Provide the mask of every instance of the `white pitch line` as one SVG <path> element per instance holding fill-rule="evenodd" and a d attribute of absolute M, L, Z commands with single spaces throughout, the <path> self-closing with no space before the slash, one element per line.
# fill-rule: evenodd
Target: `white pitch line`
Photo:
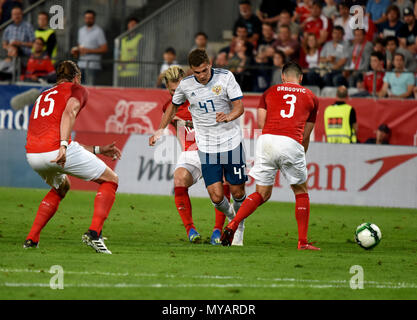
<path fill-rule="evenodd" d="M 219 280 L 242 280 L 275 282 L 306 283 L 311 283 L 308 287 L 320 288 L 335 287 L 349 287 L 349 282 L 346 280 L 328 280 L 306 279 L 284 278 L 245 278 L 237 276 L 202 275 L 181 275 L 145 273 L 137 273 L 129 274 L 128 272 L 120 273 L 102 272 L 98 271 L 94 272 L 84 271 L 68 271 L 64 270 L 64 274 L 86 275 L 90 276 L 95 275 L 114 277 L 147 277 L 151 278 L 154 277 L 161 278 L 163 277 L 172 279 L 179 278 L 214 279 Z M 366 287 L 399 289 L 404 288 L 417 288 L 417 284 L 398 282 L 400 283 L 389 282 L 367 281 L 365 279 L 364 284 Z M 0 272 L 7 273 L 42 273 L 49 274 L 49 270 L 23 269 L 10 269 L 0 268 Z M 259 285 L 259 287 L 278 287 L 282 286 L 287 287 L 291 287 L 290 284 L 273 284 L 269 285 Z M 239 283 L 233 286 L 241 286 Z M 228 286 L 222 284 L 218 286 Z M 244 285 L 248 287 L 252 285 Z M 188 285 L 193 286 L 193 283 Z"/>
<path fill-rule="evenodd" d="M 93 284 L 85 283 L 78 284 L 65 284 L 63 288 L 253 288 L 269 289 L 280 288 L 308 288 L 319 289 L 342 288 L 349 288 L 349 285 L 325 284 L 317 284 L 319 285 L 311 284 L 306 285 L 298 284 L 271 284 L 267 285 L 251 284 L 241 284 L 237 283 L 229 284 L 164 284 L 160 283 L 150 284 L 138 284 L 118 283 L 114 284 L 104 283 Z M 13 283 L 7 282 L 5 283 L 0 283 L 0 287 L 50 287 L 50 285 L 45 283 Z M 367 288 L 390 289 L 402 289 L 409 288 L 415 289 L 417 286 L 395 286 L 377 285 L 375 286 L 363 285 Z"/>
<path fill-rule="evenodd" d="M 119 283 L 115 284 L 103 283 L 90 284 L 86 283 L 82 283 L 78 284 L 64 284 L 64 288 L 264 288 L 307 288 L 348 288 L 347 286 L 329 285 L 309 285 L 283 284 L 257 285 L 259 284 L 241 284 L 237 283 L 231 284 L 164 284 L 160 283 L 150 284 L 137 284 Z M 0 284 L 0 286 L 9 287 L 49 287 L 49 284 L 43 283 L 11 283 L 8 282 Z"/>

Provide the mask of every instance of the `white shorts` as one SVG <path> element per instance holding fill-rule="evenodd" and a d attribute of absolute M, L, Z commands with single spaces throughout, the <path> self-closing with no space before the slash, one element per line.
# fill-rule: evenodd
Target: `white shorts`
<path fill-rule="evenodd" d="M 193 178 L 193 184 L 197 183 L 198 180 L 202 178 L 201 162 L 197 150 L 192 150 L 194 151 L 184 151 L 181 153 L 176 166 L 175 170 L 179 168 L 184 168 L 188 171 L 189 171 Z"/>
<path fill-rule="evenodd" d="M 30 153 L 26 154 L 27 160 L 30 166 L 45 180 L 48 185 L 57 189 L 62 184 L 66 177 L 66 174 L 88 181 L 96 180 L 103 174 L 107 166 L 103 161 L 74 141 L 72 141 L 67 148 L 66 157 L 66 162 L 64 168 L 54 163 L 49 162 L 55 159 L 60 151 L 58 150 L 42 153 Z"/>
<path fill-rule="evenodd" d="M 260 136 L 257 141 L 256 148 L 256 155 L 254 165 L 248 174 L 256 180 L 256 184 L 264 186 L 269 186 L 274 185 L 276 174 L 279 169 L 283 175 L 291 185 L 304 183 L 307 179 L 307 175 L 306 162 L 304 148 L 301 144 L 289 137 L 277 135 L 266 134 Z"/>

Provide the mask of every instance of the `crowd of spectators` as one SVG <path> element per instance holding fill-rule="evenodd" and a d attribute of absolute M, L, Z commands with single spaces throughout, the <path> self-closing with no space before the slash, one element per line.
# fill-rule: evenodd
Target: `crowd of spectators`
<path fill-rule="evenodd" d="M 35 30 L 31 24 L 23 20 L 23 9 L 21 1 L 3 1 L 0 4 L 2 21 L 10 16 L 12 23 L 6 27 L 3 33 L 2 42 L 2 46 L 7 52 L 7 57 L 0 62 L 0 80 L 9 80 L 18 75 L 16 71 L 20 72 L 20 80 L 25 81 L 47 83 L 55 83 L 56 75 L 52 57 L 56 58 L 57 46 L 57 42 L 54 30 L 48 28 L 49 16 L 47 12 L 40 12 L 38 15 L 38 28 Z M 10 14 L 4 11 L 10 9 Z"/>
<path fill-rule="evenodd" d="M 56 72 L 55 67 L 58 49 L 58 43 L 55 31 L 49 27 L 49 14 L 46 12 L 40 12 L 38 16 L 36 29 L 29 23 L 23 19 L 23 8 L 22 1 L 16 0 L 0 1 L 0 15 L 3 22 L 6 22 L 10 18 L 13 22 L 7 26 L 3 33 L 2 42 L 2 47 L 7 53 L 7 57 L 0 62 L 0 80 L 9 80 L 20 74 L 20 80 L 25 81 L 45 83 L 54 83 L 56 79 Z M 103 29 L 95 23 L 96 17 L 96 13 L 92 10 L 87 10 L 84 14 L 84 19 L 85 25 L 78 30 L 77 45 L 72 48 L 70 53 L 74 58 L 78 60 L 78 65 L 82 73 L 83 83 L 91 85 L 95 84 L 98 72 L 102 69 L 101 62 L 102 55 L 108 51 L 107 42 Z"/>
<path fill-rule="evenodd" d="M 278 6 L 275 0 L 263 0 L 258 8 L 254 8 L 249 0 L 240 0 L 239 5 L 239 18 L 233 23 L 233 37 L 229 44 L 214 54 L 211 47 L 210 52 L 215 67 L 227 68 L 232 71 L 244 91 L 263 92 L 267 87 L 281 82 L 280 69 L 285 62 L 292 60 L 298 62 L 304 69 L 303 85 L 326 87 L 335 87 L 344 86 L 355 89 L 353 96 L 370 96 L 404 98 L 417 98 L 416 80 L 415 75 L 417 68 L 417 25 L 416 21 L 417 7 L 411 0 L 352 0 L 348 1 L 338 0 L 293 0 L 280 0 Z M 198 32 L 195 39 L 201 38 L 202 47 L 207 47 L 207 36 L 202 32 Z"/>
<path fill-rule="evenodd" d="M 229 44 L 217 50 L 212 47 L 205 32 L 196 32 L 194 48 L 205 48 L 214 66 L 231 70 L 244 91 L 262 92 L 271 85 L 281 82 L 281 69 L 284 63 L 291 60 L 298 62 L 304 69 L 303 84 L 322 88 L 345 86 L 356 90 L 352 96 L 370 96 L 404 98 L 417 98 L 416 80 L 417 62 L 417 5 L 410 0 L 280 0 L 278 5 L 276 0 L 262 0 L 256 9 L 249 0 L 239 0 L 239 18 L 231 23 L 233 37 Z M 48 27 L 49 15 L 45 12 L 39 13 L 36 28 L 23 20 L 22 0 L 0 0 L 0 17 L 3 22 L 10 18 L 14 21 L 3 31 L 2 46 L 8 55 L 0 64 L 0 80 L 10 79 L 18 62 L 22 81 L 53 82 L 58 45 L 55 31 Z M 95 22 L 97 13 L 88 9 L 84 14 L 85 25 L 79 29 L 77 43 L 71 50 L 72 57 L 76 59 L 83 74 L 83 83 L 95 85 L 98 72 L 102 69 L 101 58 L 108 50 L 105 32 Z M 122 60 L 138 60 L 138 49 L 142 34 L 133 34 L 122 41 Z M 166 49 L 161 71 L 173 64 L 177 64 L 176 49 L 171 47 Z M 126 64 L 119 65 L 119 71 L 129 76 L 138 71 L 138 64 Z M 132 17 L 127 23 L 129 31 L 137 25 L 138 20 Z M 155 86 L 162 86 L 158 78 Z"/>

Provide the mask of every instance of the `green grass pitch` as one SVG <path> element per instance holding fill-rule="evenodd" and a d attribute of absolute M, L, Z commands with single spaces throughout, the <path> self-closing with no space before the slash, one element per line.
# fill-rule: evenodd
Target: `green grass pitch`
<path fill-rule="evenodd" d="M 317 252 L 297 250 L 297 227 L 294 215 L 294 204 L 270 202 L 262 205 L 246 222 L 244 247 L 221 247 L 208 244 L 214 222 L 214 211 L 209 199 L 192 198 L 194 224 L 205 240 L 200 244 L 190 244 L 175 207 L 173 197 L 119 194 L 103 230 L 107 245 L 114 255 L 99 255 L 80 241 L 91 221 L 95 193 L 71 191 L 61 204 L 57 213 L 42 232 L 39 249 L 23 250 L 22 244 L 32 224 L 38 205 L 48 190 L 0 188 L 0 299 L 169 299 L 255 299 L 417 299 L 417 210 L 323 205 L 311 205 L 309 236 L 322 250 Z M 382 241 L 375 249 L 366 251 L 353 242 L 355 228 L 363 222 L 374 222 L 382 230 Z M 61 265 L 64 271 L 64 290 L 54 290 L 49 287 L 51 276 L 49 271 L 52 265 Z M 358 264 L 364 269 L 364 289 L 350 289 L 351 276 L 350 268 Z"/>

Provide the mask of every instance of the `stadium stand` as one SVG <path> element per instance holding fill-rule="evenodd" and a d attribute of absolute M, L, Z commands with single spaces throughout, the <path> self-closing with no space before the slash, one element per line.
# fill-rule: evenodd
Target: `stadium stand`
<path fill-rule="evenodd" d="M 24 20 L 36 31 L 38 13 L 49 10 L 53 4 L 61 6 L 65 13 L 65 28 L 54 30 L 58 45 L 55 50 L 53 62 L 72 57 L 70 53 L 73 46 L 77 44 L 77 30 L 84 25 L 83 13 L 93 7 L 97 14 L 96 24 L 103 27 L 108 47 L 108 52 L 102 55 L 102 70 L 93 85 L 107 85 L 127 87 L 155 87 L 163 62 L 162 57 L 165 49 L 169 47 L 176 48 L 178 65 L 187 65 L 186 55 L 194 45 L 194 37 L 199 31 L 207 35 L 214 62 L 220 57 L 218 66 L 232 69 L 245 92 L 260 92 L 279 80 L 279 64 L 274 64 L 272 48 L 283 51 L 286 59 L 299 62 L 305 69 L 305 85 L 314 86 L 314 92 L 322 96 L 335 95 L 331 87 L 341 84 L 349 85 L 349 92 L 353 94 L 363 91 L 362 75 L 373 71 L 370 66 L 370 55 L 377 50 L 384 56 L 384 71 L 391 71 L 394 67 L 392 61 L 394 53 L 401 52 L 406 59 L 406 69 L 400 72 L 416 72 L 417 26 L 413 7 L 405 6 L 404 2 L 391 1 L 389 6 L 375 6 L 373 1 L 361 1 L 362 7 L 355 13 L 349 11 L 353 1 L 302 1 L 288 0 L 280 11 L 270 7 L 270 2 L 261 0 L 244 1 L 240 0 L 223 1 L 181 0 L 134 1 L 92 0 L 77 2 L 62 0 L 21 0 L 19 5 L 23 8 Z M 248 38 L 252 43 L 245 43 L 245 52 L 241 58 L 233 57 L 237 37 L 236 28 L 244 23 L 250 36 L 255 26 L 259 34 L 259 21 L 272 24 L 273 35 L 265 40 L 261 32 L 259 39 Z M 2 77 L 12 82 L 18 81 L 25 72 L 28 57 L 19 57 L 22 61 L 14 64 L 15 68 L 12 77 Z M 10 14 L 12 6 L 3 9 L 0 31 L 3 38 L 6 28 L 14 25 Z M 313 33 L 319 43 L 318 53 L 313 50 L 308 57 L 305 51 L 308 38 Z M 341 25 L 344 32 L 343 41 L 332 42 L 332 30 Z M 362 28 L 366 37 L 363 45 L 353 37 L 356 28 Z M 4 60 L 7 56 L 7 45 L 3 44 L 0 57 Z M 343 67 L 336 63 L 341 55 L 348 57 Z M 230 45 L 231 50 L 226 57 L 218 54 Z M 132 17 L 136 20 L 135 26 L 128 29 L 127 24 Z M 318 55 L 327 57 L 326 62 L 313 60 Z M 362 9 L 363 19 L 358 19 L 354 14 L 360 14 Z M 238 61 L 244 68 L 233 68 Z M 250 16 L 243 11 L 251 8 Z M 364 23 L 360 26 L 354 23 L 360 20 Z M 337 65 L 338 71 L 329 69 Z M 135 54 L 126 53 L 133 49 Z M 314 72 L 307 67 L 314 66 Z M 184 12 L 194 12 L 185 16 Z M 415 86 L 415 73 L 412 78 Z M 413 95 L 417 94 L 413 86 Z M 125 71 L 130 68 L 133 72 Z M 290 39 L 287 34 L 290 30 Z"/>

